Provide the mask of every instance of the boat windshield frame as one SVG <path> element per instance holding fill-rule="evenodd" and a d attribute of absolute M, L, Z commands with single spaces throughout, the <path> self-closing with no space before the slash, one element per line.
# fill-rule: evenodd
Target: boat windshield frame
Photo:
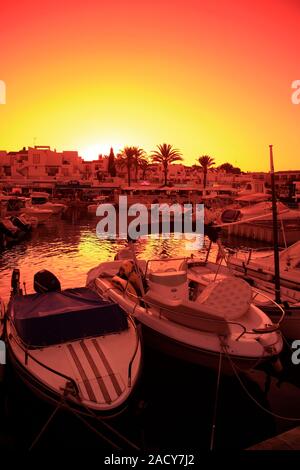
<path fill-rule="evenodd" d="M 151 263 L 168 263 L 181 262 L 182 269 L 172 269 L 172 271 L 183 271 L 187 272 L 188 268 L 187 263 L 188 260 L 192 258 L 188 257 L 184 257 L 174 258 L 165 257 L 167 258 L 156 258 L 147 260 L 146 263 L 145 273 L 144 275 L 146 278 L 148 273 L 152 271 L 149 267 Z M 155 270 L 152 272 L 161 272 Z M 163 272 L 167 272 L 165 269 L 164 271 L 160 271 Z M 184 263 L 186 263 L 186 266 L 184 266 Z"/>

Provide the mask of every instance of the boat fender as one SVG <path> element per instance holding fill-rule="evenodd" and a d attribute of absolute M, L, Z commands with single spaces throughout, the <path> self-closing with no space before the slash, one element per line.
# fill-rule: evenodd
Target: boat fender
<path fill-rule="evenodd" d="M 121 289 L 124 293 L 126 290 L 126 293 L 130 295 L 131 294 L 135 296 L 135 297 L 139 297 L 138 296 L 137 292 L 134 287 L 130 281 L 122 278 L 117 275 L 115 275 L 112 279 L 112 283 L 117 287 Z"/>
<path fill-rule="evenodd" d="M 140 278 L 135 269 L 135 267 L 133 261 L 129 260 L 125 260 L 122 264 L 119 271 L 118 275 L 125 280 L 130 282 L 137 293 L 138 297 L 142 296 L 141 282 L 144 282 L 140 280 L 143 279 L 143 275 L 144 274 L 140 273 Z M 145 291 L 147 287 L 144 283 L 144 289 Z"/>

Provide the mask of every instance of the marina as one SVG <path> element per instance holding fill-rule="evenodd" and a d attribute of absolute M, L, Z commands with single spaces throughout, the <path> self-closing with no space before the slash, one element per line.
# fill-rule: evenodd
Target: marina
<path fill-rule="evenodd" d="M 295 65 L 295 51 L 300 49 L 300 9 L 296 1 L 273 0 L 240 2 L 202 0 L 142 1 L 137 0 L 60 2 L 31 0 L 24 2 L 1 2 L 0 153 L 0 456 L 2 467 L 16 457 L 22 460 L 38 457 L 39 467 L 54 458 L 56 467 L 66 456 L 69 468 L 73 458 L 87 466 L 95 451 L 94 466 L 115 465 L 132 468 L 144 465 L 170 465 L 205 468 L 219 460 L 221 465 L 268 464 L 281 458 L 284 466 L 300 456 L 300 196 L 299 137 L 300 82 Z"/>
<path fill-rule="evenodd" d="M 82 422 L 74 412 L 60 409 L 35 444 L 36 439 L 55 407 L 44 400 L 38 400 L 9 366 L 5 366 L 4 380 L 1 384 L 1 444 L 13 448 L 17 445 L 25 451 L 33 445 L 33 449 L 46 449 L 54 445 L 58 448 L 73 445 L 92 448 L 99 445 L 105 449 L 118 448 L 133 449 L 132 444 L 143 450 L 151 448 L 162 449 L 169 446 L 207 450 L 211 447 L 212 430 L 218 367 L 210 368 L 208 364 L 183 359 L 168 350 L 162 351 L 147 341 L 144 345 L 143 369 L 127 411 L 111 420 L 114 431 L 92 418 L 88 425 Z M 269 365 L 265 368 L 253 369 L 250 364 L 243 373 L 238 366 L 229 373 L 224 369 L 221 375 L 215 435 L 213 439 L 213 448 L 224 449 L 237 448 L 244 449 L 294 427 L 300 414 L 297 397 L 300 384 L 297 366 L 291 363 L 291 351 L 285 346 L 280 356 L 283 372 Z M 3 252 L 1 259 L 1 296 L 7 305 L 10 295 L 12 269 L 19 269 L 21 274 L 21 286 L 28 296 L 34 292 L 34 274 L 43 269 L 53 272 L 61 282 L 62 289 L 83 288 L 87 281 L 87 274 L 95 265 L 95 261 L 102 263 L 126 249 L 127 242 L 123 240 L 115 241 L 98 240 L 95 232 L 97 220 L 87 217 L 74 224 L 68 220 L 61 219 L 59 225 L 52 219 L 37 228 L 30 238 Z M 162 249 L 171 257 L 190 256 L 185 240 L 150 238 L 135 243 L 137 259 L 159 259 Z M 26 440 L 22 434 L 22 426 L 27 426 L 29 413 L 36 418 L 30 420 L 30 431 L 26 433 Z M 213 247 L 209 256 L 212 260 L 217 256 L 218 248 Z M 196 251 L 192 255 L 206 257 L 206 250 Z M 225 423 L 229 418 L 232 424 L 229 437 Z M 69 433 L 60 433 L 61 422 L 67 427 Z M 234 246 L 239 242 L 242 250 L 246 250 L 242 240 L 235 239 Z M 260 409 L 253 400 L 257 400 L 267 411 Z M 254 256 L 259 243 L 252 245 Z M 223 240 L 224 245 L 230 247 L 230 241 Z M 280 419 L 276 415 L 281 415 L 292 420 Z M 159 415 L 160 429 L 155 426 Z M 28 403 L 26 407 L 21 406 L 24 400 Z M 115 431 L 125 437 L 125 442 Z M 97 432 L 91 430 L 91 426 L 96 427 Z"/>

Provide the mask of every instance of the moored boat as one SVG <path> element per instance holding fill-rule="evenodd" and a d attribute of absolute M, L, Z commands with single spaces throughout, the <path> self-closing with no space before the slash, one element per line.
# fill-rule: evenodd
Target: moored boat
<path fill-rule="evenodd" d="M 12 245 L 21 241 L 30 233 L 32 225 L 30 221 L 24 217 L 25 218 L 8 218 L 0 219 L 0 248 L 4 249 Z"/>
<path fill-rule="evenodd" d="M 122 411 L 126 407 L 140 376 L 142 352 L 139 332 L 130 316 L 116 303 L 101 298 L 87 288 L 80 288 L 60 290 L 60 283 L 51 273 L 43 271 L 35 275 L 36 294 L 22 295 L 19 285 L 19 272 L 15 270 L 12 283 L 14 292 L 9 303 L 6 315 L 6 341 L 9 358 L 16 372 L 29 388 L 40 397 L 56 405 L 63 401 L 74 411 L 82 413 L 93 412 L 105 417 L 111 417 Z"/>
<path fill-rule="evenodd" d="M 44 192 L 34 192 L 30 194 L 31 205 L 36 208 L 41 209 L 51 210 L 55 215 L 66 211 L 67 207 L 65 204 L 60 203 L 52 202 L 48 193 Z"/>
<path fill-rule="evenodd" d="M 145 341 L 156 348 L 187 361 L 195 362 L 204 366 L 217 368 L 221 354 L 228 359 L 222 370 L 229 372 L 231 360 L 244 370 L 267 360 L 276 360 L 282 348 L 282 340 L 278 325 L 273 324 L 267 315 L 252 303 L 252 289 L 246 282 L 237 278 L 215 282 L 198 290 L 197 295 L 192 295 L 187 270 L 187 259 L 176 259 L 126 261 L 118 260 L 102 263 L 88 273 L 87 285 L 92 287 L 100 294 L 116 302 L 142 324 Z"/>
<path fill-rule="evenodd" d="M 25 213 L 28 217 L 36 219 L 38 224 L 42 224 L 46 222 L 52 215 L 53 211 L 49 209 L 41 209 L 37 207 L 30 205 L 30 199 L 23 197 L 13 196 L 9 196 L 1 195 L 0 200 L 4 201 L 6 205 L 5 215 L 10 216 L 19 216 Z"/>

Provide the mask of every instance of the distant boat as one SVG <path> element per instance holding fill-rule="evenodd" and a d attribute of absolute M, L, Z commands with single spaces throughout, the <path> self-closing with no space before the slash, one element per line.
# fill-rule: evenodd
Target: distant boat
<path fill-rule="evenodd" d="M 20 216 L 15 216 L 7 217 L 0 219 L 0 248 L 5 248 L 22 240 L 31 232 L 32 228 L 37 225 L 37 220 L 29 217 L 25 214 L 21 214 Z"/>
<path fill-rule="evenodd" d="M 274 270 L 274 256 L 272 251 L 271 253 L 259 258 L 253 258 L 250 253 L 246 259 L 233 255 L 228 258 L 228 262 L 231 270 L 238 274 L 242 274 L 252 279 L 254 284 L 257 286 L 265 286 L 269 292 L 270 291 L 274 290 L 275 273 Z M 291 303 L 300 302 L 300 241 L 299 241 L 280 252 L 279 258 L 280 262 L 280 281 L 283 300 L 287 301 Z"/>
<path fill-rule="evenodd" d="M 272 211 L 272 202 L 266 201 L 239 207 L 235 206 L 226 208 L 221 214 L 217 222 L 222 229 L 232 235 L 253 239 L 266 242 L 272 242 L 273 238 Z M 277 202 L 278 224 L 278 242 L 281 245 L 293 243 L 299 239 L 300 229 L 300 209 L 290 209 L 281 202 Z"/>
<path fill-rule="evenodd" d="M 87 288 L 66 289 L 60 292 L 60 284 L 56 277 L 47 271 L 43 271 L 35 275 L 34 283 L 37 294 L 22 295 L 19 285 L 19 272 L 15 270 L 12 280 L 13 292 L 6 315 L 6 339 L 8 355 L 16 372 L 28 387 L 41 398 L 55 404 L 64 401 L 73 411 L 83 413 L 95 412 L 101 416 L 110 417 L 124 410 L 136 386 L 141 370 L 141 360 L 142 356 L 139 332 L 133 321 L 120 306 L 111 301 L 103 299 Z"/>
<path fill-rule="evenodd" d="M 91 214 L 96 215 L 96 212 L 99 205 L 109 201 L 109 197 L 107 196 L 98 196 L 94 198 L 93 203 L 88 205 L 87 208 L 88 214 Z"/>
<path fill-rule="evenodd" d="M 277 358 L 282 348 L 282 340 L 278 325 L 274 325 L 268 316 L 252 303 L 252 289 L 242 278 L 226 279 L 222 282 L 211 283 L 198 292 L 197 298 L 191 295 L 186 258 L 176 259 L 168 258 L 156 260 L 119 260 L 102 263 L 87 274 L 87 286 L 93 286 L 100 296 L 105 295 L 135 317 L 142 324 L 145 341 L 157 349 L 187 361 L 194 362 L 207 367 L 217 368 L 221 353 L 224 353 L 224 372 L 231 370 L 228 358 L 239 367 L 246 369 L 258 363 Z"/>
<path fill-rule="evenodd" d="M 59 214 L 66 211 L 67 207 L 65 204 L 52 202 L 49 198 L 50 198 L 49 194 L 45 192 L 34 192 L 30 194 L 31 205 L 35 207 L 35 208 L 52 210 L 54 215 L 55 214 Z"/>
<path fill-rule="evenodd" d="M 12 196 L 0 195 L 0 201 L 5 204 L 6 209 L 5 210 L 7 216 L 14 215 L 18 215 L 25 214 L 30 217 L 37 219 L 38 224 L 42 224 L 46 222 L 52 215 L 53 211 L 49 209 L 41 209 L 37 207 L 30 205 L 30 199 L 24 197 Z"/>
<path fill-rule="evenodd" d="M 272 203 L 269 201 L 263 201 L 238 207 L 224 209 L 221 215 L 221 219 L 222 223 L 227 224 L 237 222 L 248 222 L 255 221 L 266 222 L 272 221 Z M 300 217 L 300 212 L 295 210 L 290 209 L 282 203 L 278 202 L 277 204 L 278 212 L 283 219 Z"/>

